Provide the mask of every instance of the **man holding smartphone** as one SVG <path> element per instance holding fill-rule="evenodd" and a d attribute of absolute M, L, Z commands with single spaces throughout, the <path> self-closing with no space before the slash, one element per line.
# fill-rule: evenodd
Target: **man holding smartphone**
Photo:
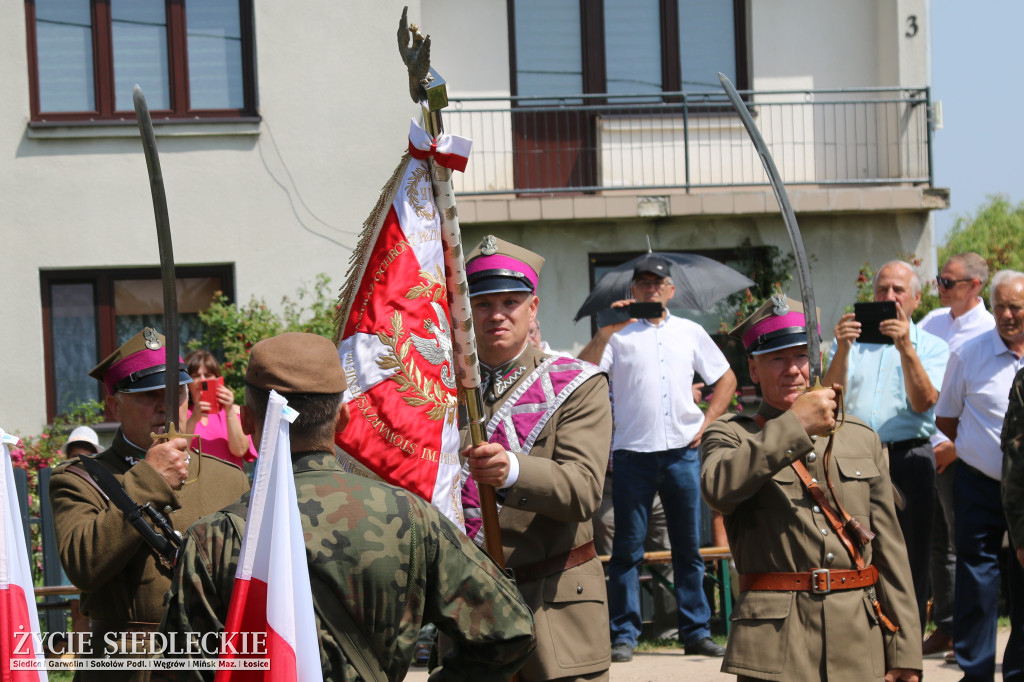
<path fill-rule="evenodd" d="M 895 301 L 897 317 L 882 320 L 877 328 L 881 334 L 892 338 L 892 344 L 858 342 L 858 338 L 866 331 L 853 313 L 843 315 L 836 326 L 830 364 L 822 382 L 826 387 L 837 383 L 846 389 L 845 404 L 847 413 L 859 418 L 877 432 L 888 455 L 891 479 L 903 497 L 903 504 L 897 514 L 905 539 L 922 627 L 925 623 L 929 586 L 929 571 L 936 470 L 933 450 L 928 438 L 936 432 L 933 410 L 949 356 L 949 348 L 945 341 L 920 329 L 910 320 L 921 299 L 920 279 L 912 267 L 904 261 L 893 260 L 879 268 L 874 281 L 874 301 Z"/>
<path fill-rule="evenodd" d="M 655 492 L 660 493 L 666 515 L 672 554 L 680 640 L 687 654 L 723 656 L 726 650 L 710 639 L 710 609 L 703 588 L 704 564 L 699 552 L 700 536 L 699 446 L 705 427 L 726 411 L 738 383 L 723 354 L 703 328 L 693 322 L 670 315 L 663 307 L 675 294 L 667 260 L 651 255 L 635 265 L 631 292 L 636 302 L 660 304 L 660 313 L 647 319 L 632 319 L 603 326 L 578 356 L 607 370 L 614 396 L 612 458 L 615 533 L 609 570 L 609 613 L 611 621 L 612 661 L 630 661 L 641 630 L 638 569 L 643 557 L 643 545 Z M 695 370 L 714 388 L 706 414 L 695 404 L 691 390 Z M 613 307 L 627 307 L 632 300 L 615 301 Z"/>

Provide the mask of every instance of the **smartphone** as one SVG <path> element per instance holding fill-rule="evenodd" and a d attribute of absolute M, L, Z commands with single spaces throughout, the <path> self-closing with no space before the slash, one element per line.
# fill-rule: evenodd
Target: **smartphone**
<path fill-rule="evenodd" d="M 602 327 L 626 321 L 633 318 L 640 319 L 650 319 L 660 317 L 664 311 L 663 305 L 658 302 L 634 302 L 622 307 L 610 308 L 600 311 L 596 314 L 597 326 Z"/>
<path fill-rule="evenodd" d="M 897 318 L 896 301 L 882 301 L 876 302 L 854 303 L 855 320 L 861 324 L 861 333 L 857 341 L 863 343 L 894 344 L 893 338 L 879 331 L 880 323 L 884 320 Z"/>
<path fill-rule="evenodd" d="M 206 401 L 210 406 L 210 414 L 217 414 L 222 408 L 217 396 L 218 388 L 224 385 L 223 377 L 217 377 L 215 378 L 198 382 L 199 388 L 197 401 Z"/>

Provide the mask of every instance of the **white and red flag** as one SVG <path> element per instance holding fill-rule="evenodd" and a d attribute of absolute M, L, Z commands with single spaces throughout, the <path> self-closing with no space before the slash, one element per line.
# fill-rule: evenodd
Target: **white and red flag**
<path fill-rule="evenodd" d="M 0 582 L 0 679 L 4 682 L 27 682 L 48 679 L 45 670 L 28 669 L 23 671 L 17 668 L 19 662 L 37 661 L 36 665 L 43 665 L 44 655 L 42 651 L 32 576 L 13 474 L 13 470 L 8 445 L 18 443 L 17 437 L 10 436 L 0 429 L 0 442 L 2 446 L 3 461 L 0 466 L 0 508 L 4 518 L 0 523 Z"/>
<path fill-rule="evenodd" d="M 289 424 L 297 413 L 287 407 L 287 401 L 275 391 L 271 391 L 235 579 L 225 627 L 225 642 L 253 641 L 253 633 L 266 633 L 265 657 L 271 662 L 268 670 L 219 669 L 214 682 L 262 680 L 278 682 L 322 682 L 318 637 L 304 542 L 291 464 Z M 232 658 L 263 658 L 246 652 L 234 654 L 233 648 L 225 647 L 220 656 L 221 660 Z M 239 633 L 238 637 L 230 638 L 231 633 Z"/>
<path fill-rule="evenodd" d="M 408 151 L 385 188 L 364 229 L 341 294 L 336 340 L 348 383 L 346 398 L 352 417 L 344 432 L 335 437 L 337 445 L 350 457 L 387 482 L 411 491 L 431 503 L 463 529 L 455 369 L 439 211 L 433 196 L 429 159 L 449 170 L 464 170 L 472 141 L 449 135 L 434 140 L 413 120 Z"/>

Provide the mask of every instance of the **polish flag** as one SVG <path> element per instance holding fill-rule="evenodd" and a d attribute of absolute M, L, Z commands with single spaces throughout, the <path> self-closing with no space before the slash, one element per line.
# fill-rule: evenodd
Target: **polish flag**
<path fill-rule="evenodd" d="M 214 682 L 232 682 L 261 680 L 279 682 L 322 682 L 318 638 L 304 542 L 291 465 L 289 426 L 297 414 L 277 392 L 271 390 L 236 575 L 224 633 L 265 633 L 265 656 L 227 650 L 221 653 L 220 660 L 235 658 L 256 659 L 265 658 L 271 662 L 268 670 L 218 670 Z M 253 635 L 235 637 L 234 642 L 253 642 Z"/>
<path fill-rule="evenodd" d="M 347 456 L 387 482 L 413 492 L 429 502 L 460 528 L 464 528 L 461 495 L 457 398 L 453 349 L 439 210 L 434 201 L 429 160 L 452 170 L 464 170 L 472 141 L 446 134 L 434 141 L 414 120 L 410 129 L 409 152 L 386 185 L 355 250 L 339 308 L 339 325 L 335 340 L 348 381 L 347 402 L 352 418 L 345 430 L 336 436 L 336 443 Z M 354 466 L 341 459 L 350 471 Z"/>
<path fill-rule="evenodd" d="M 39 667 L 45 665 L 39 637 L 40 631 L 35 603 L 32 577 L 8 446 L 18 443 L 18 439 L 0 430 L 3 460 L 0 465 L 0 506 L 3 516 L 0 526 L 0 586 L 0 679 L 4 682 L 34 682 L 48 679 L 45 670 L 12 670 L 12 665 L 35 660 Z"/>

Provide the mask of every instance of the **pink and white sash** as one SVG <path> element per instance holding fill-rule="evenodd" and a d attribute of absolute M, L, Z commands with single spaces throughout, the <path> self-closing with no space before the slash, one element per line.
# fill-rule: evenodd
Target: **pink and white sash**
<path fill-rule="evenodd" d="M 512 392 L 485 426 L 489 442 L 501 444 L 505 449 L 519 456 L 528 456 L 537 438 L 552 415 L 579 386 L 594 375 L 602 372 L 601 368 L 585 361 L 559 356 L 555 356 L 545 360 Z M 462 468 L 464 485 L 462 497 L 467 533 L 478 545 L 483 546 L 484 536 L 479 508 L 479 495 L 474 481 L 469 476 L 467 461 Z M 498 513 L 502 507 L 499 494 Z"/>

